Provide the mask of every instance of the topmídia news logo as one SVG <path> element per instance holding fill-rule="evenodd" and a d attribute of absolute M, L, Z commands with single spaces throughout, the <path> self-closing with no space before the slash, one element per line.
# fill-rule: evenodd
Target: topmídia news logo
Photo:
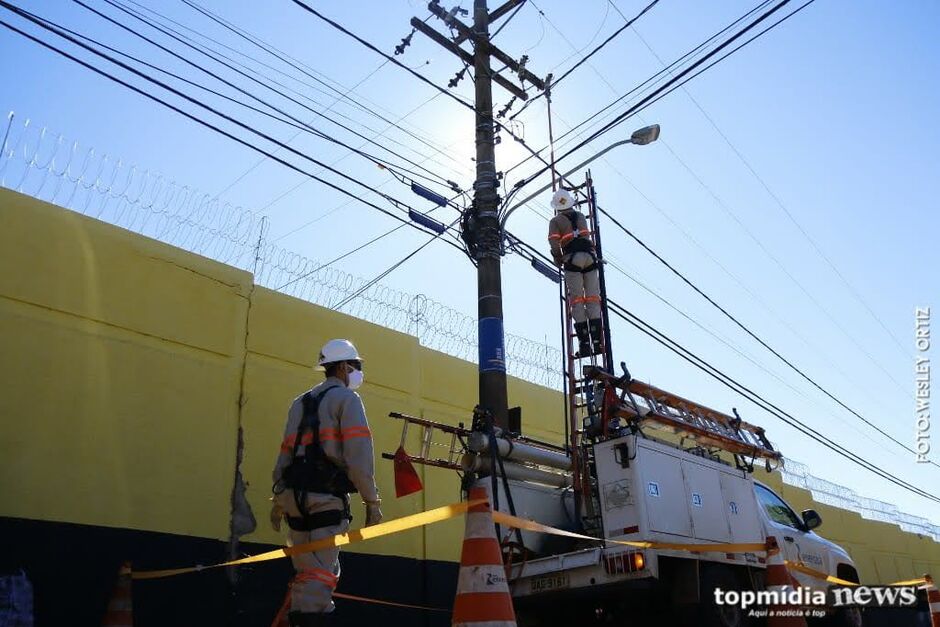
<path fill-rule="evenodd" d="M 769 590 L 751 591 L 723 590 L 717 587 L 714 591 L 714 598 L 716 605 L 739 606 L 742 610 L 763 613 L 752 609 L 756 607 L 772 612 L 783 611 L 791 615 L 795 613 L 815 614 L 820 610 L 850 607 L 911 607 L 917 604 L 917 586 L 866 586 L 831 586 L 826 591 L 802 586 Z"/>

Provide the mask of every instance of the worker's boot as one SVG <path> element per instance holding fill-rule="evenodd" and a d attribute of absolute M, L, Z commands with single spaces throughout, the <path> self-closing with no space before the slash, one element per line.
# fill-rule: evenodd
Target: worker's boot
<path fill-rule="evenodd" d="M 577 337 L 579 345 L 579 348 L 576 354 L 577 357 L 585 357 L 591 354 L 591 350 L 588 326 L 587 320 L 582 322 L 575 322 L 574 327 Z"/>
<path fill-rule="evenodd" d="M 602 353 L 602 344 L 603 336 L 602 332 L 601 319 L 595 318 L 588 321 L 591 339 L 592 354 L 597 355 Z"/>

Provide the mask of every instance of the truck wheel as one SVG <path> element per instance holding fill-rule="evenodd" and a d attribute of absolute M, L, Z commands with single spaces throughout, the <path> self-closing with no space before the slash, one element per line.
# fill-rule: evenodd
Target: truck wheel
<path fill-rule="evenodd" d="M 742 590 L 743 586 L 732 570 L 725 566 L 714 564 L 703 564 L 701 579 L 700 614 L 698 625 L 705 627 L 745 627 L 748 623 L 748 618 L 745 611 L 738 605 L 719 605 L 715 604 L 714 589 L 719 588 L 726 590 Z"/>

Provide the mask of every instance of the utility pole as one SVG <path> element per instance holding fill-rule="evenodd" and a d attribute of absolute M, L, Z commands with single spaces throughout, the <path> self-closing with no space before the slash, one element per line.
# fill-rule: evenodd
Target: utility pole
<path fill-rule="evenodd" d="M 474 0 L 472 29 L 456 18 L 459 8 L 448 11 L 435 0 L 427 6 L 433 14 L 444 21 L 457 34 L 451 40 L 416 18 L 411 19 L 412 26 L 474 68 L 475 102 L 476 177 L 472 207 L 462 221 L 464 239 L 477 264 L 478 278 L 479 406 L 492 415 L 495 425 L 504 428 L 508 427 L 508 402 L 502 300 L 501 265 L 503 231 L 499 220 L 500 198 L 498 192 L 498 178 L 495 160 L 496 127 L 493 112 L 492 82 L 496 82 L 522 101 L 528 98 L 524 90 L 491 69 L 491 56 L 495 57 L 515 73 L 521 81 L 528 81 L 540 89 L 544 89 L 544 82 L 530 72 L 520 63 L 490 44 L 489 25 L 520 4 L 522 0 L 510 0 L 489 14 L 486 0 Z M 470 41 L 474 49 L 472 55 L 459 46 L 465 41 Z"/>

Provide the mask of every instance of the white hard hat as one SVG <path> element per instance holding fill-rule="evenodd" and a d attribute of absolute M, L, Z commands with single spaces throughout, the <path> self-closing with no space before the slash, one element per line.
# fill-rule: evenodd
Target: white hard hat
<path fill-rule="evenodd" d="M 574 207 L 575 202 L 571 194 L 566 189 L 560 189 L 555 192 L 552 198 L 551 203 L 552 208 L 556 211 L 563 211 Z"/>
<path fill-rule="evenodd" d="M 324 370 L 324 365 L 343 361 L 362 361 L 355 346 L 349 341 L 345 339 L 332 339 L 323 346 L 319 354 L 317 370 Z"/>

